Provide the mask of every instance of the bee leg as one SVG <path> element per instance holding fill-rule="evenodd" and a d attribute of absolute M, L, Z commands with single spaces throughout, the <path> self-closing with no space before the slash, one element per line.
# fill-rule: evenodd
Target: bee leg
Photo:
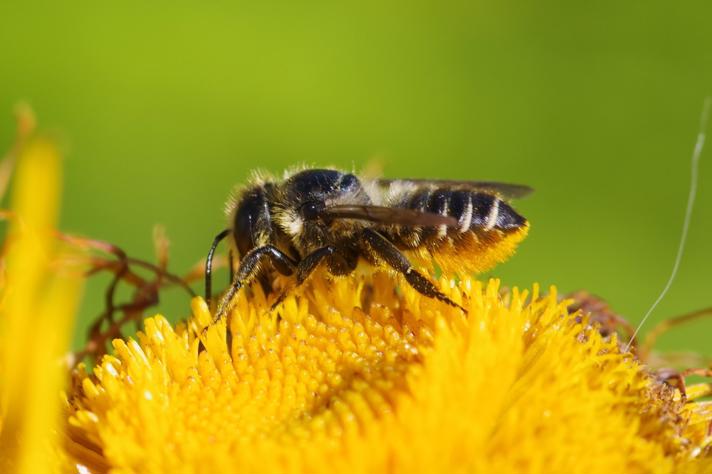
<path fill-rule="evenodd" d="M 217 235 L 214 239 L 209 251 L 208 255 L 206 259 L 205 270 L 205 300 L 209 303 L 211 299 L 212 295 L 212 269 L 213 257 L 216 249 L 218 245 L 229 233 L 229 229 L 225 229 Z"/>
<path fill-rule="evenodd" d="M 334 254 L 336 248 L 332 246 L 325 246 L 314 251 L 306 256 L 297 264 L 296 271 L 296 283 L 295 287 L 301 285 L 318 266 L 324 259 Z M 273 310 L 284 300 L 288 293 L 288 290 L 284 290 L 271 306 L 271 310 Z"/>
<path fill-rule="evenodd" d="M 282 274 L 288 276 L 293 274 L 297 267 L 297 263 L 287 255 L 271 245 L 266 245 L 254 249 L 247 253 L 241 260 L 236 272 L 231 286 L 227 292 L 222 298 L 218 306 L 213 322 L 219 321 L 227 311 L 230 303 L 239 290 L 246 284 L 249 284 L 259 273 L 261 261 L 265 258 L 269 258 L 275 269 Z"/>
<path fill-rule="evenodd" d="M 326 246 L 316 250 L 304 257 L 297 265 L 296 274 L 297 285 L 301 285 L 317 267 L 324 259 L 332 255 L 337 249 L 333 246 Z"/>
<path fill-rule="evenodd" d="M 428 297 L 437 299 L 447 304 L 460 309 L 467 314 L 467 311 L 438 290 L 436 286 L 426 277 L 416 270 L 409 261 L 392 243 L 379 233 L 370 229 L 363 230 L 363 236 L 369 247 L 376 255 L 392 268 L 402 274 L 410 285 L 417 291 L 423 295 Z"/>

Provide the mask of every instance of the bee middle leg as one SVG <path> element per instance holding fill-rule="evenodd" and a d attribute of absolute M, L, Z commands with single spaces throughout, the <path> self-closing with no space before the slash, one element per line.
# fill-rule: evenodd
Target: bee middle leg
<path fill-rule="evenodd" d="M 296 274 L 297 285 L 301 285 L 318 266 L 325 259 L 333 255 L 336 250 L 335 246 L 327 246 L 320 248 L 305 256 L 297 265 Z"/>
<path fill-rule="evenodd" d="M 307 255 L 297 264 L 296 271 L 296 286 L 300 286 L 324 260 L 337 254 L 337 247 L 329 245 L 318 249 Z M 281 303 L 288 294 L 288 290 L 282 293 L 275 301 L 272 305 L 273 310 Z M 330 261 L 329 270 L 333 273 L 339 273 L 340 266 L 338 264 L 336 269 Z M 338 262 L 340 265 L 349 263 L 341 257 Z"/>
<path fill-rule="evenodd" d="M 392 268 L 402 274 L 411 287 L 423 295 L 428 297 L 437 299 L 447 304 L 460 309 L 467 314 L 465 309 L 453 301 L 440 291 L 437 288 L 430 280 L 415 269 L 405 255 L 404 256 L 396 246 L 381 234 L 371 229 L 365 229 L 363 232 L 364 239 L 370 250 Z"/>
<path fill-rule="evenodd" d="M 298 263 L 290 257 L 272 245 L 267 245 L 253 249 L 247 253 L 241 260 L 236 272 L 231 286 L 225 295 L 222 297 L 213 320 L 214 323 L 220 320 L 227 311 L 232 300 L 240 289 L 245 285 L 250 283 L 258 274 L 260 270 L 260 264 L 266 257 L 270 260 L 274 268 L 280 273 L 287 276 L 292 275 L 297 268 Z"/>

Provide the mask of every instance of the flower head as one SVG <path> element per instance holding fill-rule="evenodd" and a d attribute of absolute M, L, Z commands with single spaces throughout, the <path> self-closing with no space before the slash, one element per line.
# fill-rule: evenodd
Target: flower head
<path fill-rule="evenodd" d="M 139 472 L 672 472 L 682 466 L 709 466 L 707 425 L 711 414 L 708 405 L 680 402 L 674 391 L 655 381 L 630 354 L 621 354 L 615 338 L 607 339 L 567 310 L 567 303 L 558 300 L 554 289 L 542 297 L 536 287 L 531 292 L 501 291 L 497 280 L 484 285 L 469 278 L 457 283 L 443 279 L 439 284 L 468 314 L 422 296 L 405 286 L 394 292 L 392 276 L 380 273 L 370 277 L 329 280 L 315 276 L 301 293 L 290 297 L 272 312 L 260 290 L 239 297 L 228 322 L 204 329 L 212 317 L 203 299 L 193 300 L 193 319 L 174 328 L 161 316 L 147 319 L 138 340 L 115 340 L 115 355 L 106 357 L 90 377 L 78 370 L 69 400 L 69 449 L 90 471 Z"/>

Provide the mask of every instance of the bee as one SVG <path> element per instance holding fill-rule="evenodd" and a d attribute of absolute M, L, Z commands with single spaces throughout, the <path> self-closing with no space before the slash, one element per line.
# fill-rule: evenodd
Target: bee
<path fill-rule="evenodd" d="M 374 266 L 386 267 L 403 276 L 406 282 L 422 295 L 462 309 L 436 287 L 430 279 L 416 269 L 418 265 L 437 264 L 443 271 L 480 273 L 509 257 L 528 232 L 529 222 L 510 206 L 509 200 L 522 197 L 532 190 L 527 186 L 489 182 L 419 179 L 368 179 L 334 169 L 305 169 L 285 174 L 281 181 L 256 175 L 249 185 L 238 191 L 226 206 L 230 226 L 215 237 L 206 260 L 206 300 L 210 301 L 213 256 L 217 246 L 224 238 L 229 238 L 231 250 L 238 257 L 236 270 L 231 269 L 231 284 L 218 304 L 215 320 L 219 320 L 228 310 L 228 306 L 240 289 L 259 279 L 267 289 L 275 273 L 294 277 L 295 286 L 301 285 L 318 267 L 323 266 L 333 277 L 351 274 L 361 261 Z"/>

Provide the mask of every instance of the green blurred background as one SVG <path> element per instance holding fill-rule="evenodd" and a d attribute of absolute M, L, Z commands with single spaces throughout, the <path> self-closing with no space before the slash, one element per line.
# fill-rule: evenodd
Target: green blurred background
<path fill-rule="evenodd" d="M 0 11 L 0 119 L 0 145 L 9 147 L 14 127 L 11 107 L 21 99 L 34 106 L 43 128 L 57 132 L 67 145 L 62 229 L 117 243 L 134 256 L 152 258 L 152 227 L 164 223 L 172 243 L 171 269 L 181 274 L 205 254 L 214 234 L 224 226 L 223 204 L 231 188 L 257 166 L 277 172 L 298 162 L 361 168 L 377 157 L 388 176 L 488 179 L 530 184 L 538 192 L 517 206 L 533 223 L 531 234 L 515 258 L 493 271 L 509 285 L 557 284 L 562 291 L 584 288 L 605 297 L 617 311 L 636 322 L 656 297 L 670 272 L 679 238 L 689 182 L 689 162 L 704 97 L 712 93 L 712 6 L 711 2 L 609 1 L 593 2 L 359 2 L 348 5 L 327 3 L 149 2 L 1 2 Z M 653 321 L 711 305 L 712 150 L 703 153 L 699 197 L 680 274 L 670 293 L 653 316 Z M 712 323 L 697 323 L 663 338 L 661 348 L 712 351 Z M 89 320 L 101 310 L 104 279 L 90 282 L 76 339 L 82 340 Z M 188 312 L 185 295 L 173 291 L 161 309 L 180 317 Z"/>

